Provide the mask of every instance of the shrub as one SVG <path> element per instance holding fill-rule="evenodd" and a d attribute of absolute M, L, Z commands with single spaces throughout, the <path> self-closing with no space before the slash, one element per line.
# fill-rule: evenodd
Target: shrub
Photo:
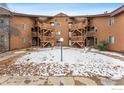
<path fill-rule="evenodd" d="M 26 51 L 31 51 L 33 49 L 30 48 L 26 48 Z"/>
<path fill-rule="evenodd" d="M 109 44 L 105 41 L 101 41 L 97 44 L 97 48 L 101 51 L 103 51 L 107 50 L 107 44 Z"/>

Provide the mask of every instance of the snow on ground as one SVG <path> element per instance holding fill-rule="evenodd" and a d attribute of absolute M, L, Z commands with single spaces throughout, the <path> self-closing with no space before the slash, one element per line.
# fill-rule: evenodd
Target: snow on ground
<path fill-rule="evenodd" d="M 43 75 L 45 75 L 47 76 L 49 72 L 53 75 L 56 76 L 62 75 L 66 75 L 66 72 L 71 72 L 72 75 L 75 76 L 90 76 L 94 75 L 108 77 L 112 79 L 119 79 L 123 77 L 124 75 L 124 62 L 117 59 L 100 54 L 90 52 L 84 53 L 86 52 L 82 49 L 74 48 L 69 48 L 65 47 L 64 49 L 63 47 L 63 59 L 62 63 L 60 60 L 61 54 L 60 48 L 55 48 L 51 49 L 51 48 L 38 49 L 38 51 L 35 51 L 28 53 L 25 55 L 17 59 L 16 63 L 14 64 L 20 64 L 20 63 L 24 64 L 28 63 L 39 64 L 45 63 L 43 64 L 45 65 L 40 67 L 43 72 L 42 76 Z M 48 69 L 49 67 L 49 71 Z M 66 68 L 66 71 L 65 70 Z"/>
<path fill-rule="evenodd" d="M 122 57 L 124 58 L 124 55 L 120 53 L 113 52 L 105 51 L 100 51 L 97 49 L 91 49 L 91 51 L 102 53 L 107 54 L 113 55 L 117 56 Z"/>

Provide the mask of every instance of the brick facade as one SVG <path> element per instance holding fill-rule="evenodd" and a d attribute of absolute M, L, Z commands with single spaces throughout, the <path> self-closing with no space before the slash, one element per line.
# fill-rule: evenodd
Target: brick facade
<path fill-rule="evenodd" d="M 85 46 L 91 46 L 96 44 L 100 41 L 107 41 L 109 42 L 108 49 L 111 50 L 122 52 L 124 52 L 124 46 L 123 42 L 124 38 L 124 33 L 123 29 L 124 23 L 124 15 L 123 10 L 124 12 L 124 6 L 123 6 L 119 8 L 110 13 L 100 14 L 100 15 L 80 16 L 69 16 L 65 14 L 61 13 L 58 14 L 54 16 L 39 16 L 23 14 L 16 13 L 2 8 L 0 8 L 0 51 L 13 50 L 17 49 L 26 48 L 33 46 L 46 47 L 57 46 L 60 44 L 55 41 L 60 37 L 64 38 L 63 46 L 79 47 L 81 48 Z"/>

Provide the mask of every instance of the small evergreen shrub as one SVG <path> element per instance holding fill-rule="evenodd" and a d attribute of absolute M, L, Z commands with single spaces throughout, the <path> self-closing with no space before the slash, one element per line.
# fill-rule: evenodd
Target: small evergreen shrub
<path fill-rule="evenodd" d="M 105 41 L 101 41 L 97 44 L 97 48 L 101 51 L 103 51 L 107 50 L 107 44 L 109 44 Z"/>

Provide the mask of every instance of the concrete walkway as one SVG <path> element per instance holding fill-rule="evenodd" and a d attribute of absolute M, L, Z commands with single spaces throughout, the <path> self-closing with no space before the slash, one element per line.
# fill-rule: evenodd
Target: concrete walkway
<path fill-rule="evenodd" d="M 0 54 L 0 66 L 2 64 L 6 64 L 14 62 L 14 59 L 15 61 L 18 57 L 19 56 L 25 53 L 27 51 L 20 50 L 22 51 L 15 50 L 17 51 L 11 51 Z"/>
<path fill-rule="evenodd" d="M 95 81 L 89 78 L 81 77 L 50 77 L 36 76 L 27 77 L 15 76 L 3 76 L 5 77 L 0 77 L 0 85 L 98 85 Z"/>
<path fill-rule="evenodd" d="M 124 61 L 124 57 L 121 57 L 117 55 L 108 54 L 95 51 L 91 51 L 89 52 L 101 54 L 107 56 L 117 59 L 122 60 L 120 61 Z"/>
<path fill-rule="evenodd" d="M 72 85 L 70 86 L 75 85 L 87 85 L 91 86 L 92 84 L 92 86 L 97 85 L 124 85 L 124 78 L 120 80 L 115 81 L 108 79 L 104 77 L 91 77 L 93 78 L 85 77 L 78 77 L 80 76 L 72 77 L 66 77 L 68 76 L 64 77 L 65 76 L 58 77 L 60 76 L 56 77 L 58 76 L 55 77 L 51 76 L 47 77 L 41 76 L 32 76 L 28 77 L 24 76 L 26 77 L 22 76 L 1 76 L 0 79 L 0 85 L 62 85 L 60 86 L 65 85 Z"/>

